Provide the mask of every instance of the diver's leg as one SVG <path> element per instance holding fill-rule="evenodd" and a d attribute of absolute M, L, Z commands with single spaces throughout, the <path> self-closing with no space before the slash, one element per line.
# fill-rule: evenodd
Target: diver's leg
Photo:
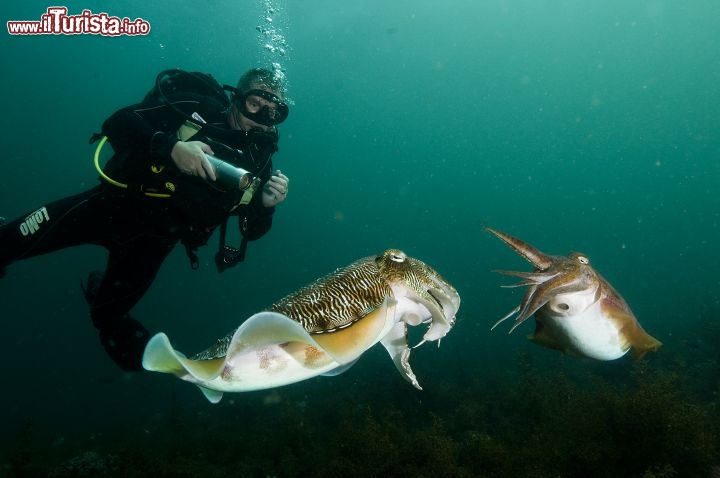
<path fill-rule="evenodd" d="M 13 262 L 81 244 L 96 244 L 106 247 L 110 252 L 106 275 L 93 277 L 85 294 L 91 306 L 91 314 L 94 324 L 100 331 L 101 341 L 113 359 L 124 369 L 140 371 L 142 351 L 150 335 L 143 326 L 129 316 L 128 312 L 148 289 L 164 260 L 177 242 L 172 222 L 162 204 L 133 196 L 105 185 L 101 185 L 82 193 L 55 201 L 0 226 L 0 278 L 5 267 Z"/>
<path fill-rule="evenodd" d="M 135 239 L 132 243 L 111 248 L 107 268 L 104 273 L 91 272 L 85 292 L 85 296 L 90 306 L 90 313 L 94 326 L 99 330 L 100 340 L 107 353 L 120 368 L 127 371 L 142 371 L 142 354 L 150 336 L 149 331 L 139 322 L 130 316 L 129 311 L 144 295 L 154 280 L 161 265 L 176 243 L 175 238 L 153 235 Z"/>
<path fill-rule="evenodd" d="M 82 193 L 54 201 L 16 219 L 0 225 L 0 278 L 4 275 L 5 267 L 15 261 L 32 257 L 80 244 L 100 243 L 99 231 L 106 230 L 100 223 L 109 221 L 108 214 L 103 214 L 104 200 L 103 188 L 96 187 Z"/>

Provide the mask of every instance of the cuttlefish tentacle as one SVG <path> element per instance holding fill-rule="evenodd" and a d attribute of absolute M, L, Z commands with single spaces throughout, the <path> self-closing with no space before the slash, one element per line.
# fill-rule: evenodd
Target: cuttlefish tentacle
<path fill-rule="evenodd" d="M 518 305 L 512 310 L 507 314 L 496 322 L 491 328 L 491 332 L 493 330 L 500 324 L 506 320 L 510 318 L 520 310 L 520 305 Z"/>
<path fill-rule="evenodd" d="M 554 295 L 570 292 L 576 289 L 583 278 L 571 275 L 563 275 L 559 272 L 555 272 L 550 274 L 540 273 L 524 273 L 512 271 L 497 271 L 503 274 L 524 277 L 528 277 L 528 280 L 509 287 L 529 286 L 519 306 L 512 311 L 493 325 L 492 330 L 500 323 L 517 314 L 514 324 L 508 333 L 511 333 L 521 324 L 529 318 L 539 309 L 545 305 Z"/>
<path fill-rule="evenodd" d="M 409 363 L 409 359 L 411 351 L 407 343 L 407 326 L 405 322 L 398 322 L 380 342 L 389 354 L 393 362 L 400 374 L 418 390 L 422 389 Z"/>

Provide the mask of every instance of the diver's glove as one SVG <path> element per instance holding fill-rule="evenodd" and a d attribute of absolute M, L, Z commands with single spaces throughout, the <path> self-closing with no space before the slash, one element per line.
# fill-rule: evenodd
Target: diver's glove
<path fill-rule="evenodd" d="M 275 206 L 286 199 L 288 191 L 289 182 L 289 178 L 279 170 L 277 170 L 263 187 L 262 196 L 262 202 L 265 207 L 269 208 Z"/>

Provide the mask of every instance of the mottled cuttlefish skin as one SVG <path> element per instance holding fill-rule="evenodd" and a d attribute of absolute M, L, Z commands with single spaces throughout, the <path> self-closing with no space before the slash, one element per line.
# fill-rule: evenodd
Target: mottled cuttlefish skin
<path fill-rule="evenodd" d="M 407 343 L 407 326 L 428 325 L 423 341 L 439 341 L 452 329 L 460 303 L 459 293 L 437 271 L 418 259 L 411 258 L 398 249 L 390 249 L 377 256 L 366 257 L 316 280 L 279 300 L 263 311 L 250 317 L 234 332 L 218 340 L 213 346 L 189 359 L 174 350 L 165 334 L 157 334 L 146 347 L 143 363 L 146 369 L 170 373 L 197 384 L 211 401 L 217 401 L 224 391 L 246 391 L 279 386 L 323 374 L 330 375 L 340 373 L 352 365 L 366 349 L 379 342 L 385 347 L 402 376 L 419 389 L 419 385 L 409 365 L 410 348 Z"/>
<path fill-rule="evenodd" d="M 388 249 L 381 255 L 362 258 L 343 268 L 338 268 L 333 272 L 291 293 L 270 306 L 267 310 L 283 314 L 298 322 L 311 334 L 330 333 L 348 326 L 382 305 L 386 297 L 393 297 L 395 293 L 393 288 L 407 288 L 428 304 L 434 305 L 436 309 L 445 307 L 450 311 L 459 308 L 459 295 L 452 285 L 443 278 L 439 273 L 420 260 L 409 257 L 402 251 L 395 249 Z M 210 348 L 194 356 L 193 359 L 210 359 L 224 357 L 233 334 L 231 333 L 219 340 Z M 444 294 L 452 299 L 450 303 L 442 304 Z M 435 289 L 441 290 L 437 298 L 430 292 Z M 450 319 L 450 328 L 454 323 L 454 311 Z"/>
<path fill-rule="evenodd" d="M 345 268 L 340 269 L 290 294 L 272 305 L 269 310 L 282 313 L 297 321 L 311 334 L 322 333 L 330 333 L 338 329 L 348 326 L 382 304 L 385 298 L 392 295 L 392 291 L 372 256 L 357 261 Z"/>
<path fill-rule="evenodd" d="M 551 256 L 543 253 L 529 244 L 508 234 L 487 227 L 487 231 L 500 239 L 535 267 L 534 272 L 498 271 L 503 274 L 519 277 L 524 280 L 514 286 L 527 286 L 526 292 L 519 306 L 497 322 L 492 328 L 515 315 L 511 332 L 531 316 L 535 316 L 536 328 L 530 339 L 540 345 L 559 350 L 568 354 L 600 360 L 613 360 L 621 357 L 632 349 L 635 357 L 640 358 L 649 351 L 655 351 L 663 344 L 643 330 L 627 303 L 619 294 L 591 265 L 588 257 L 580 253 L 572 253 L 567 256 Z"/>

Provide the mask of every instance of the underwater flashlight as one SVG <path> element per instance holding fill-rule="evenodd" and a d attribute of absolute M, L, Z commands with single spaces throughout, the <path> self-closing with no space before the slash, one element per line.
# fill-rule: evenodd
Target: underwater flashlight
<path fill-rule="evenodd" d="M 238 189 L 243 191 L 248 189 L 253 183 L 254 177 L 249 171 L 235 166 L 214 156 L 205 154 L 207 158 L 214 168 L 217 176 L 217 183 L 226 190 Z"/>

